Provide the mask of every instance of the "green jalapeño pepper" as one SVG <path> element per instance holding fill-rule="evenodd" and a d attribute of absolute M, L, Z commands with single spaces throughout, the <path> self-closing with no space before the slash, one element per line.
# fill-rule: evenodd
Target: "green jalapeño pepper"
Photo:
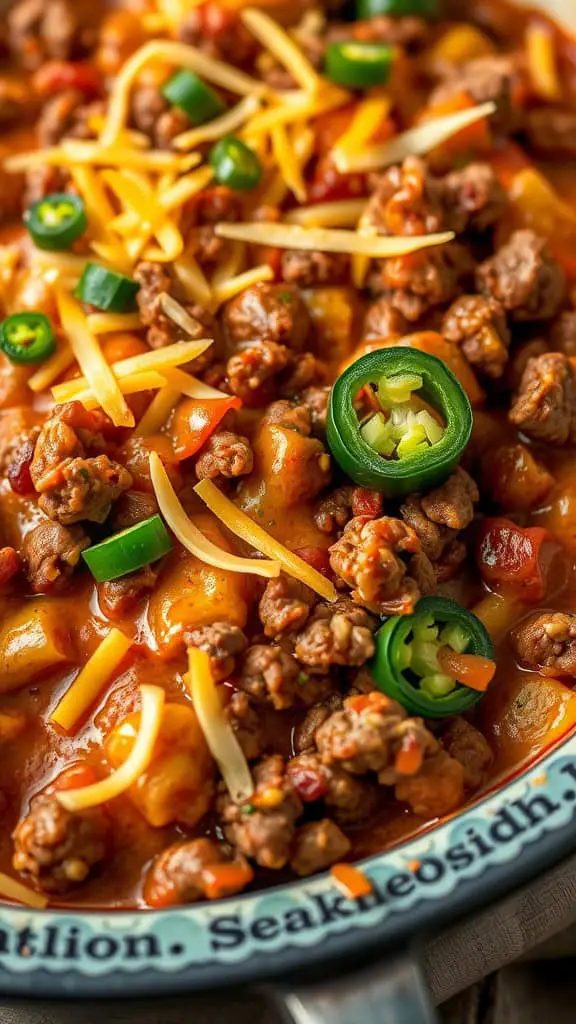
<path fill-rule="evenodd" d="M 157 514 L 134 525 L 96 545 L 92 546 L 83 552 L 82 556 L 96 580 L 102 582 L 114 580 L 156 561 L 172 550 L 172 541 L 160 516 Z"/>
<path fill-rule="evenodd" d="M 462 714 L 474 706 L 483 697 L 483 690 L 460 684 L 455 678 L 447 673 L 444 666 L 449 659 L 443 659 L 443 653 L 462 655 L 476 655 L 491 677 L 494 671 L 492 642 L 483 624 L 474 614 L 450 599 L 439 597 L 421 598 L 413 614 L 388 618 L 376 634 L 376 653 L 369 668 L 378 688 L 401 704 L 408 712 L 428 718 L 439 718 Z"/>
<path fill-rule="evenodd" d="M 69 249 L 72 245 L 87 229 L 87 221 L 84 203 L 80 197 L 70 193 L 55 193 L 47 196 L 33 204 L 26 213 L 24 219 L 28 230 L 36 246 L 41 249 L 51 251 L 59 251 Z"/>
<path fill-rule="evenodd" d="M 0 323 L 0 349 L 13 364 L 38 364 L 43 362 L 56 351 L 56 346 L 54 333 L 51 322 L 45 314 L 38 312 L 23 312 L 12 315 Z"/>
<path fill-rule="evenodd" d="M 443 482 L 455 467 L 470 438 L 473 416 L 468 397 L 454 375 L 440 359 L 414 349 L 395 347 L 369 353 L 357 360 L 336 380 L 331 393 L 327 422 L 327 438 L 332 454 L 344 472 L 358 485 L 381 492 L 390 497 L 400 497 L 408 493 L 425 491 Z"/>

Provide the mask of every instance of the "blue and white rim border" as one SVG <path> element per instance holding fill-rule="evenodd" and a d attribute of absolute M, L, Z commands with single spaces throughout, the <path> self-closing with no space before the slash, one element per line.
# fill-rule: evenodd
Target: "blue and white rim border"
<path fill-rule="evenodd" d="M 339 894 L 328 874 L 225 901 L 163 911 L 98 912 L 0 907 L 0 991 L 36 995 L 140 993 L 199 988 L 278 973 L 376 943 L 380 946 L 418 933 L 498 896 L 576 849 L 576 733 L 521 775 L 454 818 L 388 852 L 367 858 L 359 865 L 375 886 L 372 895 L 351 902 Z"/>

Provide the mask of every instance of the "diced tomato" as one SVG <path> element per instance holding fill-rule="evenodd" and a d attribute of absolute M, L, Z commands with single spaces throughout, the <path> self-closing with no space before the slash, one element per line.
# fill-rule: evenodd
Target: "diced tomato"
<path fill-rule="evenodd" d="M 220 899 L 239 892 L 243 889 L 253 880 L 254 874 L 250 866 L 246 863 L 213 864 L 205 868 L 202 873 L 207 899 Z"/>
<path fill-rule="evenodd" d="M 545 583 L 540 559 L 543 543 L 552 539 L 551 535 L 540 527 L 521 528 L 510 520 L 498 517 L 485 519 L 482 523 L 477 545 L 477 560 L 480 572 L 485 582 L 494 587 L 510 588 L 516 592 L 520 592 L 523 599 L 529 601 L 539 601 L 545 594 Z"/>
<path fill-rule="evenodd" d="M 74 89 L 84 94 L 85 98 L 93 98 L 102 94 L 102 82 L 100 74 L 93 65 L 86 63 L 54 60 L 46 63 L 34 74 L 32 82 L 33 87 L 38 94 L 44 97 L 53 96 L 65 90 Z"/>
<path fill-rule="evenodd" d="M 481 692 L 485 691 L 492 680 L 496 670 L 496 663 L 492 660 L 482 656 L 471 654 L 461 654 L 448 647 L 442 647 L 438 653 L 438 660 L 443 672 L 467 687 Z"/>
<path fill-rule="evenodd" d="M 93 768 L 85 762 L 80 762 L 65 769 L 53 782 L 50 787 L 50 791 L 62 791 L 78 789 L 86 786 L 91 785 L 97 781 L 97 775 Z"/>
<path fill-rule="evenodd" d="M 31 478 L 30 469 L 31 463 L 33 459 L 35 448 L 35 441 L 31 438 L 27 438 L 19 444 L 11 458 L 7 469 L 6 474 L 11 487 L 14 492 L 21 495 L 32 494 L 35 489 Z"/>
<path fill-rule="evenodd" d="M 313 770 L 296 767 L 291 770 L 290 763 L 288 763 L 287 772 L 291 784 L 304 803 L 313 802 L 322 798 L 327 793 L 327 781 L 320 773 Z"/>
<path fill-rule="evenodd" d="M 382 514 L 384 505 L 383 495 L 379 492 L 360 487 L 355 487 L 352 496 L 352 511 L 354 516 L 364 516 L 372 519 L 376 518 Z"/>
<path fill-rule="evenodd" d="M 311 546 L 309 547 L 302 547 L 294 550 L 294 554 L 298 555 L 302 560 L 315 569 L 328 579 L 333 580 L 334 574 L 330 565 L 328 550 L 320 547 Z"/>
<path fill-rule="evenodd" d="M 173 419 L 171 431 L 175 456 L 181 461 L 195 454 L 210 436 L 229 410 L 240 408 L 242 403 L 238 397 L 231 396 L 220 399 L 209 399 L 205 400 L 189 398 L 185 399 L 177 408 Z"/>
<path fill-rule="evenodd" d="M 316 203 L 362 197 L 367 194 L 366 175 L 359 173 L 342 174 L 337 170 L 329 156 L 319 159 L 314 172 L 313 179 L 308 191 L 308 202 Z"/>

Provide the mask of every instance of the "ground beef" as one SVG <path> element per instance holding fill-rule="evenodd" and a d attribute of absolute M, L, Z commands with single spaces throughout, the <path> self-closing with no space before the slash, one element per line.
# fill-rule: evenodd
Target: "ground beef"
<path fill-rule="evenodd" d="M 520 662 L 526 667 L 534 671 L 553 676 L 576 676 L 576 615 L 572 613 L 544 611 L 524 620 L 514 631 L 512 635 L 513 648 Z"/>
<path fill-rule="evenodd" d="M 508 352 L 510 341 L 510 333 L 507 325 L 505 312 L 501 304 L 491 296 L 471 295 L 464 295 L 455 300 L 443 317 L 442 333 L 447 340 L 460 345 L 468 361 L 487 377 L 496 379 L 502 376 L 508 359 Z"/>
<path fill-rule="evenodd" d="M 154 588 L 159 574 L 149 566 L 145 567 L 120 578 L 99 584 L 98 593 L 101 610 L 111 619 L 119 619 L 132 612 L 146 593 L 150 592 Z"/>
<path fill-rule="evenodd" d="M 220 798 L 218 807 L 226 839 L 242 854 L 256 861 L 261 867 L 278 870 L 285 866 L 290 858 L 296 822 L 303 812 L 302 802 L 292 787 L 285 771 L 285 765 L 281 756 L 275 755 L 261 761 L 253 770 L 254 791 L 250 799 L 243 804 L 237 804 L 227 795 Z"/>
<path fill-rule="evenodd" d="M 314 520 L 318 528 L 325 534 L 335 534 L 341 531 L 352 516 L 352 500 L 354 488 L 350 485 L 344 485 L 332 491 L 318 503 L 314 512 Z"/>
<path fill-rule="evenodd" d="M 250 761 L 256 760 L 261 757 L 266 745 L 266 738 L 265 725 L 256 702 L 252 702 L 248 694 L 240 691 L 235 691 L 226 707 L 225 712 L 239 742 L 245 757 Z"/>
<path fill-rule="evenodd" d="M 133 276 L 140 286 L 137 296 L 137 302 L 143 323 L 148 326 L 147 341 L 152 349 L 161 348 L 179 341 L 197 340 L 204 337 L 216 337 L 214 321 L 211 314 L 204 307 L 194 304 L 183 303 L 184 308 L 194 323 L 196 329 L 194 333 L 184 333 L 182 329 L 162 312 L 160 297 L 162 293 L 172 294 L 175 286 L 162 264 L 144 261 L 136 266 Z M 194 361 L 194 372 L 199 372 L 215 358 L 218 346 L 213 346 L 200 359 Z"/>
<path fill-rule="evenodd" d="M 59 93 L 45 103 L 37 123 L 36 128 L 39 147 L 47 147 L 57 144 L 62 138 L 89 139 L 94 138 L 96 134 L 90 126 L 90 117 L 103 111 L 101 102 L 86 105 L 84 94 L 77 90 L 71 89 Z"/>
<path fill-rule="evenodd" d="M 292 430 L 304 437 L 310 436 L 312 429 L 312 423 L 311 410 L 301 403 L 284 400 L 280 400 L 270 404 L 263 414 L 261 421 L 262 426 L 275 424 L 287 430 Z"/>
<path fill-rule="evenodd" d="M 326 434 L 326 423 L 329 401 L 331 390 L 331 386 L 312 386 L 305 389 L 301 396 L 301 401 L 308 411 L 311 419 L 311 430 L 313 434 L 323 440 Z"/>
<path fill-rule="evenodd" d="M 453 530 L 461 530 L 466 528 L 472 521 L 474 514 L 474 504 L 479 498 L 479 492 L 476 484 L 467 472 L 458 466 L 454 472 L 445 483 L 432 490 L 422 498 L 422 509 L 429 519 L 435 523 L 446 526 Z"/>
<path fill-rule="evenodd" d="M 468 94 L 477 105 L 492 100 L 496 105 L 497 109 L 491 120 L 496 130 L 501 133 L 512 132 L 518 125 L 521 115 L 520 107 L 513 100 L 513 89 L 519 78 L 519 73 L 512 55 L 487 55 L 449 66 L 444 81 L 433 90 L 428 99 L 429 107 L 442 104 L 464 93 Z"/>
<path fill-rule="evenodd" d="M 347 599 L 330 604 L 319 604 L 314 610 L 306 625 L 294 637 L 296 658 L 313 673 L 326 674 L 332 666 L 360 667 L 373 655 L 375 650 L 373 636 L 375 624 L 368 613 Z"/>
<path fill-rule="evenodd" d="M 259 614 L 266 636 L 276 638 L 300 628 L 308 618 L 311 609 L 317 599 L 315 594 L 305 585 L 289 576 L 282 575 L 275 579 L 271 579 L 267 584 L 259 605 Z"/>
<path fill-rule="evenodd" d="M 565 442 L 576 443 L 576 382 L 573 367 L 568 357 L 560 353 L 548 353 L 529 360 L 521 380 L 519 389 L 509 413 L 509 420 L 531 438 L 562 446 Z"/>
<path fill-rule="evenodd" d="M 505 378 L 505 382 L 508 389 L 515 392 L 519 389 L 523 374 L 530 359 L 544 354 L 548 352 L 550 347 L 545 339 L 541 338 L 535 338 L 530 340 L 521 342 L 513 346 L 510 354 L 510 358 Z"/>
<path fill-rule="evenodd" d="M 41 523 L 28 532 L 24 538 L 22 550 L 28 580 L 34 593 L 44 594 L 61 589 L 79 563 L 81 553 L 90 543 L 80 526 L 66 527 L 57 522 L 46 521 Z"/>
<path fill-rule="evenodd" d="M 276 284 L 260 283 L 246 289 L 226 304 L 223 314 L 223 322 L 226 342 L 231 353 L 240 346 L 257 341 L 275 342 L 277 346 L 285 346 L 294 352 L 301 352 L 304 348 L 310 329 L 310 317 L 297 287 L 289 284 Z"/>
<path fill-rule="evenodd" d="M 471 278 L 473 271 L 473 262 L 467 249 L 457 242 L 450 242 L 443 245 L 422 250 L 409 255 L 374 261 L 374 267 L 369 276 L 368 283 L 376 294 L 383 293 L 388 296 L 394 308 L 398 309 L 408 321 L 413 322 L 418 320 L 431 309 L 451 302 Z"/>
<path fill-rule="evenodd" d="M 330 715 L 333 711 L 342 709 L 343 699 L 339 693 L 333 692 L 326 700 L 311 707 L 294 731 L 293 746 L 296 754 L 314 751 L 316 744 L 315 739 L 316 731 Z"/>
<path fill-rule="evenodd" d="M 348 281 L 350 269 L 350 260 L 346 254 L 319 252 L 321 251 L 293 250 L 284 250 L 281 259 L 281 276 L 285 282 L 298 285 L 303 288 L 309 288 L 324 285 L 338 285 Z"/>
<path fill-rule="evenodd" d="M 295 836 L 293 849 L 290 861 L 290 866 L 295 873 L 301 877 L 305 877 L 326 869 L 331 865 L 339 861 L 350 852 L 351 844 L 349 840 L 335 823 L 329 819 L 322 820 L 306 824 L 298 829 Z"/>
<path fill-rule="evenodd" d="M 559 351 L 570 357 L 576 356 L 576 310 L 566 310 L 561 313 L 553 323 L 549 335 L 550 346 L 553 351 Z"/>
<path fill-rule="evenodd" d="M 238 855 L 232 859 L 225 845 L 206 838 L 176 842 L 168 847 L 153 862 L 147 873 L 144 885 L 144 897 L 148 906 L 162 908 L 193 903 L 199 900 L 221 898 L 234 895 L 242 891 L 253 878 L 253 872 L 244 857 Z M 229 881 L 224 887 L 220 884 L 219 871 L 223 866 L 228 870 L 226 876 Z"/>
<path fill-rule="evenodd" d="M 405 159 L 402 164 L 393 166 L 372 178 L 373 190 L 362 221 L 382 234 L 403 235 L 418 235 L 440 231 L 444 221 L 444 211 L 442 205 L 442 181 L 428 173 L 425 162 L 420 158 L 412 156 Z"/>
<path fill-rule="evenodd" d="M 156 514 L 159 510 L 155 496 L 146 492 L 140 491 L 130 488 L 122 494 L 113 507 L 109 520 L 110 525 L 113 532 L 118 532 L 145 520 Z"/>
<path fill-rule="evenodd" d="M 275 645 L 254 645 L 248 649 L 242 664 L 238 681 L 238 686 L 258 702 L 270 702 L 277 711 L 291 707 L 313 704 L 326 695 L 331 686 L 327 681 L 310 678 L 290 653 Z"/>
<path fill-rule="evenodd" d="M 132 475 L 119 463 L 111 460 L 105 455 L 100 455 L 93 458 L 76 458 L 64 461 L 60 466 L 53 486 L 41 493 L 38 504 L 47 517 L 66 525 L 85 520 L 100 523 L 105 521 L 115 500 L 132 485 Z"/>
<path fill-rule="evenodd" d="M 191 127 L 191 121 L 184 112 L 177 107 L 173 107 L 163 96 L 159 89 L 154 85 L 142 85 L 133 90 L 131 102 L 131 121 L 138 130 L 149 136 L 154 146 L 160 149 L 170 149 L 174 138 Z"/>
<path fill-rule="evenodd" d="M 555 316 L 564 298 L 566 287 L 565 275 L 558 263 L 551 256 L 545 239 L 531 230 L 514 231 L 506 244 L 477 268 L 476 281 L 478 291 L 499 301 L 513 321 L 526 321 L 547 320 Z"/>
<path fill-rule="evenodd" d="M 280 378 L 278 382 L 278 392 L 281 397 L 294 400 L 306 389 L 323 384 L 326 378 L 325 364 L 310 352 L 293 355 L 286 371 Z"/>
<path fill-rule="evenodd" d="M 576 159 L 576 112 L 570 110 L 556 109 L 547 106 L 528 111 L 526 115 L 525 131 L 529 145 L 529 149 L 545 156 L 558 157 L 569 159 Z"/>
<path fill-rule="evenodd" d="M 368 522 L 364 517 L 353 518 L 346 526 L 342 536 L 330 549 L 330 565 L 333 570 L 352 590 L 352 596 L 355 601 L 380 614 L 411 613 L 420 595 L 416 582 L 408 573 L 409 566 L 404 559 L 419 552 L 421 547 L 418 537 L 413 529 L 400 520 L 385 516 Z"/>
<path fill-rule="evenodd" d="M 184 640 L 187 647 L 194 647 L 206 652 L 209 656 L 211 669 L 214 677 L 217 682 L 221 681 L 233 674 L 236 662 L 236 658 L 246 650 L 248 642 L 242 630 L 238 626 L 226 621 L 222 621 L 184 631 Z"/>
<path fill-rule="evenodd" d="M 324 764 L 319 754 L 313 750 L 295 757 L 288 762 L 287 773 L 295 790 L 305 803 L 321 800 L 329 813 L 341 825 L 345 827 L 357 824 L 369 818 L 375 809 L 378 798 L 378 789 L 374 782 L 351 774 L 337 764 Z M 326 708 L 327 718 L 330 714 L 330 709 Z"/>
<path fill-rule="evenodd" d="M 411 16 L 399 16 L 377 15 L 368 19 L 358 20 L 351 23 L 347 22 L 328 26 L 327 35 L 327 42 L 343 42 L 352 39 L 364 42 L 380 42 L 402 47 L 412 47 L 425 41 L 429 32 L 428 22 L 422 18 Z"/>
<path fill-rule="evenodd" d="M 87 449 L 93 446 L 103 447 L 102 437 L 98 433 L 99 422 L 96 416 L 89 412 L 79 402 L 71 402 L 54 408 L 51 416 L 45 423 L 37 436 L 33 456 L 29 468 L 31 480 L 36 490 L 42 491 L 46 477 L 51 477 L 61 464 L 85 455 Z"/>
<path fill-rule="evenodd" d="M 64 809 L 54 795 L 42 794 L 33 799 L 28 813 L 19 822 L 13 834 L 14 847 L 13 866 L 15 870 L 47 892 L 63 893 L 86 880 L 94 867 L 104 860 L 108 845 L 108 822 L 100 807 L 72 813 Z"/>
<path fill-rule="evenodd" d="M 354 696 L 346 698 L 343 709 L 333 713 L 317 731 L 316 742 L 323 762 L 328 765 L 335 763 L 349 772 L 361 775 L 371 772 L 377 772 L 381 784 L 392 785 L 399 779 L 395 764 L 398 753 L 407 747 L 419 747 L 423 758 L 426 753 L 433 754 L 437 748 L 437 742 L 419 718 L 409 718 L 402 707 L 379 691 L 375 691 L 367 695 Z"/>
<path fill-rule="evenodd" d="M 248 31 L 235 11 L 228 9 L 220 3 L 209 0 L 191 8 L 178 29 L 178 36 L 183 42 L 197 47 L 209 56 L 240 67 L 249 66 L 256 56 L 258 45 L 252 34 Z"/>
<path fill-rule="evenodd" d="M 215 479 L 220 476 L 228 479 L 248 474 L 253 470 L 253 452 L 248 438 L 229 431 L 220 431 L 213 434 L 203 446 L 195 465 L 196 476 L 200 479 Z"/>
<path fill-rule="evenodd" d="M 399 780 L 395 787 L 395 798 L 402 803 L 407 803 L 414 813 L 426 819 L 431 819 L 448 814 L 460 807 L 464 801 L 464 790 L 465 770 L 461 763 L 443 750 L 433 756 L 426 758 L 421 769 L 416 775 Z"/>
<path fill-rule="evenodd" d="M 441 197 L 444 213 L 444 227 L 459 234 L 469 231 L 484 231 L 498 222 L 503 214 L 506 203 L 506 193 L 492 167 L 486 163 L 475 162 L 469 164 L 461 170 L 453 170 L 442 179 L 442 192 Z"/>
<path fill-rule="evenodd" d="M 442 729 L 440 736 L 442 745 L 451 757 L 460 763 L 464 769 L 464 784 L 467 790 L 477 790 L 485 780 L 494 760 L 494 756 L 488 743 L 482 733 L 463 718 L 458 717 L 451 720 L 446 728 Z"/>
<path fill-rule="evenodd" d="M 244 403 L 250 406 L 264 405 L 270 398 L 272 388 L 280 374 L 284 372 L 291 363 L 291 354 L 288 347 L 272 341 L 262 340 L 244 348 L 227 361 L 226 371 L 231 392 L 241 398 Z"/>
<path fill-rule="evenodd" d="M 365 315 L 363 335 L 366 339 L 379 338 L 384 339 L 395 336 L 403 336 L 409 332 L 409 324 L 403 315 L 393 304 L 389 297 L 383 295 L 370 304 Z"/>
<path fill-rule="evenodd" d="M 25 68 L 33 70 L 49 59 L 66 60 L 84 55 L 96 40 L 96 26 L 98 13 L 92 5 L 80 5 L 70 0 L 51 0 L 50 4 L 42 0 L 19 0 L 8 13 L 8 35 L 10 47 Z"/>

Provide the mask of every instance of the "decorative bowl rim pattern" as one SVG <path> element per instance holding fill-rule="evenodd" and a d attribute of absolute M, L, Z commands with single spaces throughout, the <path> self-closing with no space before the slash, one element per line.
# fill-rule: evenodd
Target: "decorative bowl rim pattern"
<path fill-rule="evenodd" d="M 157 911 L 136 910 L 112 911 L 57 909 L 38 910 L 0 905 L 0 990 L 9 995 L 46 997 L 142 995 L 203 989 L 269 978 L 328 960 L 405 944 L 511 891 L 576 850 L 576 731 L 524 771 L 455 816 L 381 854 L 372 855 L 358 863 L 375 886 L 372 895 L 351 902 L 337 892 L 329 872 L 227 900 Z"/>

